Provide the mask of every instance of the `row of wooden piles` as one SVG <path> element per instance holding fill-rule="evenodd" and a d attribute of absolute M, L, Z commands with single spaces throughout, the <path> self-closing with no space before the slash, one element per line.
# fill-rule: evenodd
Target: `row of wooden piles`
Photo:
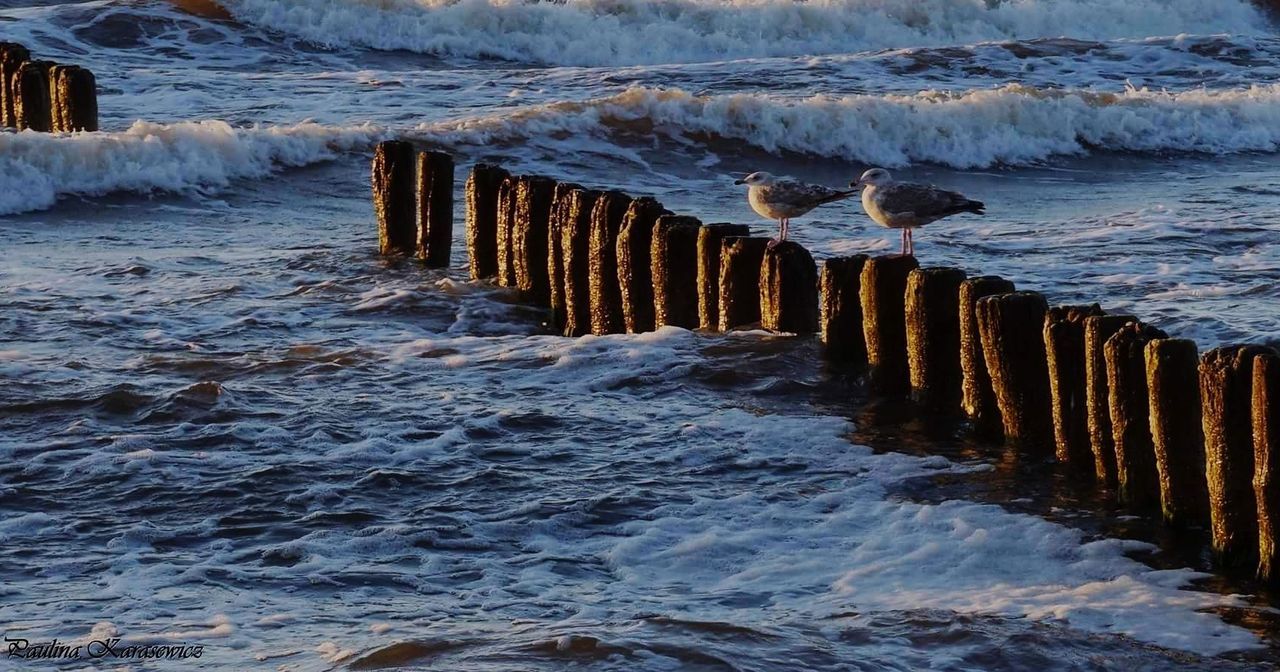
<path fill-rule="evenodd" d="M 1254 569 L 1266 579 L 1280 579 L 1280 475 L 1280 354 L 1262 346 L 1228 346 L 1200 354 L 1194 341 L 1176 339 L 1130 315 L 1108 314 L 1097 305 L 1050 306 L 1044 297 L 996 276 L 969 277 L 957 268 L 919 268 L 915 257 L 858 255 L 825 259 L 819 267 L 807 250 L 791 241 L 770 247 L 768 238 L 751 237 L 747 225 L 707 223 L 668 211 L 657 200 L 526 175 L 513 175 L 498 166 L 477 164 L 465 184 L 469 275 L 515 289 L 525 301 L 547 307 L 553 329 L 566 335 L 640 333 L 666 325 L 716 331 L 747 327 L 799 334 L 818 334 L 830 364 L 867 374 L 870 389 L 882 396 L 910 398 L 929 414 L 966 416 L 977 435 L 1012 444 L 1023 454 L 1057 459 L 1071 470 L 1112 490 L 1133 510 L 1160 509 L 1167 524 L 1179 529 L 1209 526 L 1215 559 L 1225 567 Z M 392 180 L 378 177 L 390 154 L 412 155 L 406 144 L 391 142 L 378 146 L 373 179 L 381 232 L 392 226 L 385 205 Z M 387 249 L 382 251 L 421 255 L 421 245 Z M 402 198 L 412 200 L 413 181 L 403 177 Z"/>
<path fill-rule="evenodd" d="M 57 64 L 49 61 L 33 60 L 27 48 L 18 43 L 0 42 L 0 126 L 42 132 L 98 131 L 98 114 L 96 81 L 92 72 L 79 66 Z"/>

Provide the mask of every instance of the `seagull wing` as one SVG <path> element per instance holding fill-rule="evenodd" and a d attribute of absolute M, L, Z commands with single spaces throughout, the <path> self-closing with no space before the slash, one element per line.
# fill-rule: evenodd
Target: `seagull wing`
<path fill-rule="evenodd" d="M 877 201 L 880 208 L 890 214 L 902 216 L 911 216 L 922 222 L 932 221 L 950 215 L 962 212 L 971 212 L 982 215 L 984 206 L 981 202 L 968 199 L 958 192 L 948 191 L 929 185 L 910 183 L 895 183 L 877 191 Z"/>
<path fill-rule="evenodd" d="M 782 180 L 767 187 L 766 197 L 769 201 L 795 208 L 810 208 L 854 195 L 857 191 L 842 191 L 819 185 L 804 183 L 792 180 Z"/>

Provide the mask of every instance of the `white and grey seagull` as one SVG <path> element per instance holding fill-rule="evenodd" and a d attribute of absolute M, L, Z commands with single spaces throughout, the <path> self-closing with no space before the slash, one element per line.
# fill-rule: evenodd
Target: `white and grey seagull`
<path fill-rule="evenodd" d="M 855 189 L 862 189 L 861 201 L 864 209 L 870 218 L 884 227 L 902 229 L 902 255 L 914 255 L 912 230 L 948 216 L 961 213 L 985 214 L 984 203 L 969 199 L 959 193 L 941 189 L 932 185 L 895 181 L 886 170 L 877 167 L 864 172 L 860 179 L 849 185 Z"/>
<path fill-rule="evenodd" d="M 770 242 L 770 247 L 787 239 L 790 218 L 804 215 L 820 205 L 843 199 L 856 194 L 856 190 L 842 191 L 824 186 L 805 183 L 790 179 L 776 177 L 766 172 L 754 172 L 734 182 L 738 185 L 748 185 L 748 201 L 754 211 L 764 217 L 779 222 L 779 236 Z"/>

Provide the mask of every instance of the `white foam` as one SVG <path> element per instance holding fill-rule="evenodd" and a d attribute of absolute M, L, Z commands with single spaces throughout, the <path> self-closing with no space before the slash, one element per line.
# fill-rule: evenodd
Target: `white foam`
<path fill-rule="evenodd" d="M 331 127 L 308 122 L 290 126 L 236 128 L 220 120 L 159 124 L 137 121 L 127 131 L 66 134 L 49 134 L 32 132 L 0 133 L 0 215 L 48 208 L 64 195 L 91 196 L 123 191 L 147 194 L 161 191 L 207 193 L 228 186 L 232 180 L 265 176 L 280 167 L 301 166 L 336 158 L 340 153 L 368 146 L 385 132 L 374 125 Z"/>
<path fill-rule="evenodd" d="M 330 46 L 354 46 L 568 65 L 612 65 L 704 61 L 751 57 L 840 53 L 887 48 L 1062 36 L 1097 39 L 1203 32 L 1265 33 L 1267 24 L 1259 11 L 1245 0 L 1131 0 L 1122 4 L 1107 0 L 988 2 L 980 0 L 708 0 L 571 0 L 559 2 L 508 0 L 227 0 L 224 4 L 240 20 Z"/>
<path fill-rule="evenodd" d="M 633 87 L 619 94 L 578 103 L 564 102 L 533 106 L 502 114 L 419 126 L 420 131 L 434 140 L 457 144 L 476 144 L 564 135 L 578 143 L 580 135 L 652 125 L 653 131 L 676 137 L 693 132 L 737 140 L 774 153 L 785 151 L 852 160 L 892 167 L 928 161 L 963 168 L 1008 164 L 1031 164 L 1056 155 L 1078 155 L 1094 149 L 1152 152 L 1189 151 L 1220 154 L 1249 151 L 1275 151 L 1280 144 L 1280 85 L 1256 86 L 1239 90 L 1166 92 L 1134 87 L 1115 92 L 1045 89 L 1016 85 L 961 91 L 926 91 L 911 95 L 823 95 L 800 98 L 761 94 L 699 96 L 679 89 Z"/>

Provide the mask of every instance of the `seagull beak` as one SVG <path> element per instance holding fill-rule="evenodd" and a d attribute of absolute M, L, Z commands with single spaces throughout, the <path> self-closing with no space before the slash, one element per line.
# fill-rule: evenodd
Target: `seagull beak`
<path fill-rule="evenodd" d="M 745 181 L 741 179 L 738 179 L 734 181 L 735 186 L 736 185 L 740 185 L 745 184 Z"/>

